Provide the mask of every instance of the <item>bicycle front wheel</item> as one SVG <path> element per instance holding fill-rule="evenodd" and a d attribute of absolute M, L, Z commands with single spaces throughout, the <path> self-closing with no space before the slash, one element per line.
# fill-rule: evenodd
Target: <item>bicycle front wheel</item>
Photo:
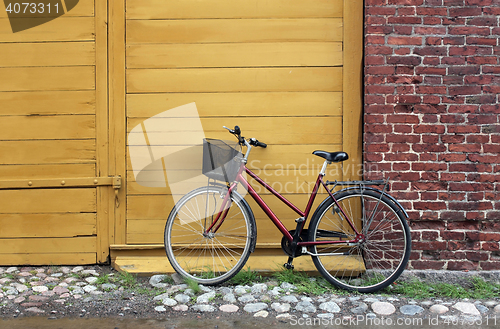
<path fill-rule="evenodd" d="M 331 198 L 326 199 L 318 208 L 314 214 L 309 227 L 309 241 L 338 241 L 334 244 L 319 245 L 309 248 L 313 254 L 312 259 L 319 272 L 331 283 L 339 288 L 368 293 L 377 291 L 386 287 L 396 280 L 404 270 L 410 257 L 411 245 L 410 230 L 401 209 L 388 198 L 377 191 L 353 189 L 340 192 L 335 196 L 340 207 L 364 237 L 362 241 L 349 243 L 344 241 L 353 240 L 356 236 L 355 232 L 343 216 L 340 210 Z"/>
<path fill-rule="evenodd" d="M 220 210 L 224 197 L 228 190 L 225 186 L 213 185 L 199 188 L 190 192 L 179 201 L 172 210 L 167 220 L 165 228 L 165 248 L 168 259 L 175 271 L 184 277 L 189 278 L 203 284 L 210 285 L 219 284 L 228 280 L 236 274 L 245 264 L 250 254 L 255 249 L 256 235 L 256 226 L 254 217 L 248 204 L 237 192 L 232 192 L 230 204 L 223 223 L 215 232 L 206 232 L 215 219 L 217 214 Z"/>

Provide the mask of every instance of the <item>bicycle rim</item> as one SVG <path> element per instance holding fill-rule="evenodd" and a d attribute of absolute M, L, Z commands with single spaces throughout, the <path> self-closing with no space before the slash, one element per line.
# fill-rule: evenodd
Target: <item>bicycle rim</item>
<path fill-rule="evenodd" d="M 179 274 L 185 277 L 207 285 L 219 284 L 231 278 L 244 266 L 255 243 L 255 225 L 253 217 L 250 213 L 246 204 L 237 193 L 233 193 L 231 204 L 223 224 L 217 231 L 204 234 L 205 231 L 214 221 L 223 201 L 224 188 L 212 187 L 204 187 L 191 192 L 180 200 L 170 214 L 165 227 L 165 249 L 170 263 Z"/>
<path fill-rule="evenodd" d="M 409 258 L 411 245 L 409 228 L 400 210 L 387 198 L 373 191 L 348 191 L 338 195 L 337 201 L 346 214 L 355 223 L 357 230 L 365 234 L 365 240 L 359 243 L 343 243 L 332 245 L 324 245 L 311 248 L 312 252 L 319 256 L 313 256 L 313 260 L 320 273 L 330 282 L 340 288 L 365 292 L 374 292 L 384 288 L 396 280 L 405 268 Z M 345 241 L 354 239 L 355 233 L 341 213 L 337 206 L 332 201 L 324 204 L 316 215 L 311 224 L 310 239 L 315 241 L 328 240 Z"/>

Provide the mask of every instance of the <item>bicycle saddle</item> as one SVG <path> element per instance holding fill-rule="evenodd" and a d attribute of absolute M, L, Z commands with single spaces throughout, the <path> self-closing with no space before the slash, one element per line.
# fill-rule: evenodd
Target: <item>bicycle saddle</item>
<path fill-rule="evenodd" d="M 344 152 L 329 152 L 318 150 L 313 152 L 313 154 L 323 158 L 331 162 L 340 162 L 344 161 L 348 159 L 348 154 Z"/>

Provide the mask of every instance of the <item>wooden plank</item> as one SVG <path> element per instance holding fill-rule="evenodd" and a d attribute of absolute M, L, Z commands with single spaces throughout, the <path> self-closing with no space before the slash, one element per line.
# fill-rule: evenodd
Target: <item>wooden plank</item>
<path fill-rule="evenodd" d="M 31 29 L 29 29 L 19 32 L 13 34 L 8 18 L 0 18 L 0 42 L 13 42 L 17 43 L 22 42 L 37 42 L 60 41 L 93 41 L 95 28 L 94 23 L 94 17 L 70 17 L 63 16 Z M 22 19 L 36 20 L 38 18 L 19 18 Z"/>
<path fill-rule="evenodd" d="M 299 0 L 278 0 L 268 1 L 264 0 L 242 1 L 238 2 L 233 0 L 217 0 L 208 2 L 196 0 L 128 0 L 126 9 L 127 19 L 164 19 L 209 18 L 270 18 L 313 17 L 342 17 L 343 0 L 316 0 L 312 2 L 306 2 Z"/>
<path fill-rule="evenodd" d="M 345 72 L 343 82 L 344 97 L 343 134 L 343 149 L 350 154 L 350 158 L 345 165 L 357 166 L 362 163 L 362 153 L 363 141 L 362 137 L 363 127 L 363 18 L 363 0 L 357 0 L 354 1 L 346 0 L 344 8 L 344 17 L 345 23 L 344 36 L 345 40 L 351 40 L 344 43 L 344 68 Z M 357 180 L 362 178 L 362 174 L 355 172 L 347 174 L 344 178 L 346 180 Z"/>
<path fill-rule="evenodd" d="M 205 67 L 277 67 L 284 66 L 288 67 L 303 66 L 342 66 L 342 42 L 291 42 L 289 43 L 241 43 L 231 44 L 227 43 L 219 44 L 151 44 L 131 45 L 127 46 L 127 68 L 182 68 Z"/>
<path fill-rule="evenodd" d="M 63 139 L 95 139 L 95 115 L 58 115 L 56 116 L 9 116 L 3 117 L 0 121 L 0 140 L 4 141 L 8 140 Z"/>
<path fill-rule="evenodd" d="M 95 114 L 95 91 L 30 91 L 28 92 L 0 92 L 0 102 L 2 105 L 0 108 L 0 116 L 11 115 L 44 115 L 67 114 Z"/>
<path fill-rule="evenodd" d="M 67 214 L 4 214 L 0 216 L 0 225 L 2 229 L 0 232 L 0 238 L 28 238 L 43 237 L 47 238 L 87 236 L 96 235 L 96 213 L 69 213 Z"/>
<path fill-rule="evenodd" d="M 220 128 L 224 125 L 228 127 L 240 126 L 246 137 L 254 137 L 262 141 L 271 145 L 280 144 L 292 145 L 303 144 L 328 144 L 334 142 L 339 143 L 343 140 L 340 133 L 342 129 L 342 121 L 341 117 L 324 117 L 320 118 L 310 117 L 268 117 L 264 122 L 262 119 L 253 117 L 226 117 L 224 118 L 202 118 L 201 122 L 206 136 L 213 138 L 224 139 L 230 139 L 231 137 L 227 132 Z M 155 140 L 168 141 L 168 132 L 148 130 L 148 134 L 159 133 L 155 136 Z M 129 130 L 142 122 L 140 119 L 130 119 L 128 122 L 129 126 Z M 162 128 L 161 121 L 170 119 L 157 119 L 157 127 Z M 182 125 L 182 119 L 178 122 Z"/>
<path fill-rule="evenodd" d="M 127 69 L 127 93 L 180 92 L 285 92 L 310 91 L 329 92 L 342 91 L 342 67 L 331 67 L 327 68 L 217 68 L 195 69 Z M 2 88 L 13 88 L 6 86 Z"/>
<path fill-rule="evenodd" d="M 42 178 L 58 178 L 65 177 L 63 178 L 80 177 L 91 177 L 96 175 L 95 164 L 36 164 L 38 165 L 0 165 L 0 177 L 3 179 L 7 179 Z"/>
<path fill-rule="evenodd" d="M 62 189 L 25 190 L 0 190 L 0 214 L 19 214 L 42 213 L 89 212 L 96 212 L 96 189 L 88 188 L 79 189 L 67 188 Z"/>
<path fill-rule="evenodd" d="M 127 94 L 127 118 L 148 118 L 165 111 L 192 102 L 196 102 L 198 112 L 201 117 L 218 117 L 226 115 L 256 117 L 283 116 L 313 116 L 342 115 L 342 92 L 255 92 L 251 93 L 174 93 L 152 94 Z M 0 101 L 2 96 L 0 92 Z"/>
<path fill-rule="evenodd" d="M 96 143 L 96 158 L 97 171 L 101 177 L 109 177 L 109 124 L 108 117 L 109 113 L 108 106 L 108 30 L 107 22 L 108 18 L 108 5 L 106 1 L 99 1 L 96 5 L 96 113 L 96 129 L 95 133 Z M 96 248 L 97 252 L 97 262 L 102 263 L 107 262 L 109 254 L 109 248 L 111 235 L 110 230 L 114 231 L 114 208 L 112 204 L 115 194 L 112 187 L 97 187 L 97 244 Z"/>
<path fill-rule="evenodd" d="M 319 41 L 323 42 L 342 41 L 342 19 L 336 18 L 306 18 L 302 19 L 205 19 L 183 20 L 127 20 L 127 44 L 142 43 L 209 43 L 232 42 L 279 42 L 302 41 Z"/>
<path fill-rule="evenodd" d="M 77 5 L 68 12 L 65 12 L 64 15 L 66 17 L 94 17 L 94 0 L 79 0 Z M 36 15 L 39 17 L 46 17 L 57 16 L 57 7 L 60 13 L 64 12 L 64 8 L 58 7 L 53 6 L 50 15 L 47 9 L 43 15 Z M 23 16 L 24 6 L 22 4 L 22 11 L 15 16 L 18 17 L 33 17 L 33 14 L 29 14 L 29 6 L 26 12 Z M 0 17 L 8 17 L 2 10 L 2 14 Z M 46 3 L 48 1 L 43 1 Z"/>
<path fill-rule="evenodd" d="M 128 221 L 133 220 L 166 220 L 174 205 L 173 200 L 171 197 L 163 195 L 130 195 L 127 199 L 127 217 Z M 280 213 L 294 219 L 298 217 L 276 198 L 271 195 L 262 195 L 262 197 L 266 203 L 268 203 L 275 213 L 280 217 Z M 300 208 L 304 209 L 310 194 L 285 194 L 284 196 Z M 259 215 L 260 213 L 258 206 L 251 207 L 258 216 L 256 217 L 259 218 L 265 219 L 270 222 L 265 215 Z M 318 195 L 318 202 L 324 199 L 326 195 L 322 196 Z M 250 196 L 245 196 L 248 202 L 254 202 Z"/>
<path fill-rule="evenodd" d="M 32 164 L 65 163 L 95 163 L 95 140 L 56 140 L 52 141 L 48 141 L 7 141 L 0 143 L 0 164 Z"/>
<path fill-rule="evenodd" d="M 126 177 L 126 130 L 125 99 L 126 95 L 125 72 L 126 68 L 125 61 L 125 14 L 126 10 L 125 5 L 125 0 L 116 0 L 109 2 L 108 11 L 109 22 L 108 27 L 108 50 L 109 62 L 108 66 L 109 74 L 109 95 L 108 99 L 109 119 L 110 124 L 109 131 L 109 161 L 110 175 Z M 114 210 L 114 222 L 110 221 L 110 243 L 122 244 L 126 243 L 126 180 L 123 180 L 122 188 L 118 190 L 117 200 L 110 200 L 109 208 Z"/>
<path fill-rule="evenodd" d="M 69 67 L 38 67 L 6 68 L 0 68 L 0 76 L 9 78 L 0 79 L 0 91 L 16 91 L 59 90 L 63 91 L 68 90 L 90 90 L 95 89 L 95 67 L 91 66 L 73 66 Z"/>
<path fill-rule="evenodd" d="M 95 45 L 91 42 L 68 42 L 66 43 L 0 43 L 0 67 L 33 66 L 63 66 L 86 65 L 95 65 Z"/>
<path fill-rule="evenodd" d="M 39 265 L 52 265 L 56 264 L 61 265 L 79 265 L 96 264 L 96 252 L 84 253 L 76 252 L 74 253 L 52 253 L 20 254 L 2 254 L 2 265 L 6 266 L 9 265 L 28 265 L 32 266 Z"/>
<path fill-rule="evenodd" d="M 43 254 L 50 253 L 54 254 L 61 253 L 95 253 L 95 249 L 96 237 L 78 237 L 76 238 L 30 238 L 8 239 L 0 239 L 0 254 Z"/>

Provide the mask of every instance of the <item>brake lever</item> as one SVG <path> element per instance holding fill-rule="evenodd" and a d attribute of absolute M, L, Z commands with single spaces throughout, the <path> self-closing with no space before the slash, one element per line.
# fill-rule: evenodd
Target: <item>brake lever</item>
<path fill-rule="evenodd" d="M 230 132 L 230 133 L 235 134 L 235 131 L 225 126 L 222 127 L 226 129 Z"/>

